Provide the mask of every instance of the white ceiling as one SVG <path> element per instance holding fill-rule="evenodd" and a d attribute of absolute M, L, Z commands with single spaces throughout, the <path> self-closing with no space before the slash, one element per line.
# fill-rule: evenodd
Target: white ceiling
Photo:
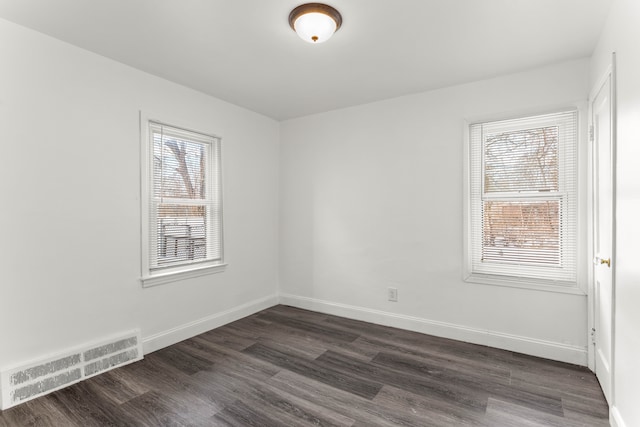
<path fill-rule="evenodd" d="M 315 46 L 300 40 L 288 26 L 288 13 L 302 0 L 0 0 L 0 17 L 140 69 L 280 120 L 481 79 L 591 55 L 613 0 L 331 0 L 327 2 L 343 14 L 343 27 L 326 43 Z"/>

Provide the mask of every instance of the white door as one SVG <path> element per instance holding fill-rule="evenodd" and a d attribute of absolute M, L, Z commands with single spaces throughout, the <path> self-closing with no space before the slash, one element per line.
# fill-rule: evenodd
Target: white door
<path fill-rule="evenodd" d="M 611 73 L 591 100 L 593 157 L 593 174 L 593 251 L 594 255 L 593 288 L 594 316 L 595 373 L 600 383 L 607 401 L 611 403 L 614 300 L 614 288 L 612 262 L 613 244 L 613 175 L 612 94 Z"/>

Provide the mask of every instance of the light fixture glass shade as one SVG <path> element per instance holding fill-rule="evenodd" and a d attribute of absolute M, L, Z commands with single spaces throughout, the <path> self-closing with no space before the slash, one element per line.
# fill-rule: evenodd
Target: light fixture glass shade
<path fill-rule="evenodd" d="M 310 43 L 321 43 L 329 39 L 337 29 L 337 23 L 330 17 L 322 13 L 313 12 L 302 15 L 294 22 L 294 29 L 300 38 Z"/>
<path fill-rule="evenodd" d="M 336 9 L 328 5 L 320 3 L 307 3 L 294 8 L 289 15 L 289 23 L 292 29 L 304 40 L 310 43 L 321 43 L 329 39 L 342 25 L 342 16 Z"/>

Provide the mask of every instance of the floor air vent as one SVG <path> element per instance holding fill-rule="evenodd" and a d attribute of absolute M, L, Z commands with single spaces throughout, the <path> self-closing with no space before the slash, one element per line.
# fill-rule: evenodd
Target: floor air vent
<path fill-rule="evenodd" d="M 137 336 L 131 336 L 117 341 L 91 348 L 83 353 L 83 357 L 85 362 L 84 369 L 84 376 L 86 378 L 139 359 L 142 353 L 138 344 L 140 341 Z"/>
<path fill-rule="evenodd" d="M 5 409 L 70 385 L 114 368 L 142 359 L 142 351 L 140 335 L 139 331 L 133 331 L 113 338 L 81 347 L 69 352 L 11 369 L 3 370 L 0 374 L 2 392 L 1 409 Z"/>

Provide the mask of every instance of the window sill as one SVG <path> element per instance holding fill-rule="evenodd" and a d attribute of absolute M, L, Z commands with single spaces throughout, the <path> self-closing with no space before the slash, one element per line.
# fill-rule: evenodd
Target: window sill
<path fill-rule="evenodd" d="M 170 271 L 142 277 L 141 280 L 143 288 L 155 286 L 186 279 L 212 274 L 224 272 L 228 264 L 217 264 L 215 265 L 210 265 L 193 268 L 189 268 L 188 270 Z"/>
<path fill-rule="evenodd" d="M 465 276 L 464 281 L 472 283 L 476 283 L 494 286 L 499 286 L 515 288 L 535 290 L 548 292 L 581 295 L 586 295 L 586 292 L 578 286 L 577 282 L 558 281 L 539 279 L 526 278 L 510 276 L 501 276 L 485 274 L 473 273 Z"/>

